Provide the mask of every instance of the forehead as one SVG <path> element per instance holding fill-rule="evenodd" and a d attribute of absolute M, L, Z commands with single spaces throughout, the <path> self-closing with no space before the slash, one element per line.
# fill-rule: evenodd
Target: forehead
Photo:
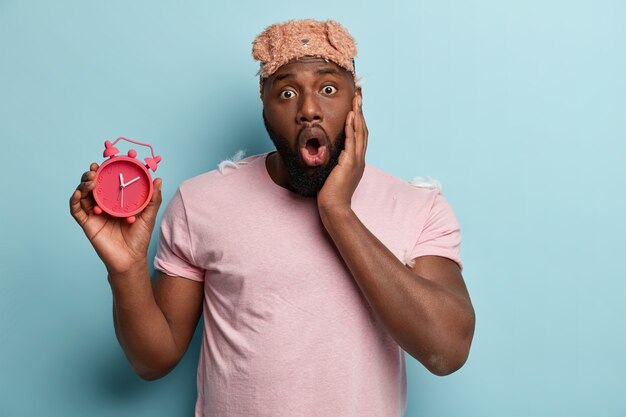
<path fill-rule="evenodd" d="M 268 77 L 271 81 L 289 78 L 297 78 L 298 76 L 321 75 L 333 74 L 348 79 L 352 79 L 352 74 L 348 71 L 331 61 L 328 61 L 322 58 L 312 57 L 301 57 L 286 64 L 280 67 L 275 73 Z"/>

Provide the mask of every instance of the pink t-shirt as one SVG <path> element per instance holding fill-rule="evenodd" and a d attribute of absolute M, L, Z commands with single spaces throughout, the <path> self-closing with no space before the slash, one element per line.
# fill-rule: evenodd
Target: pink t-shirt
<path fill-rule="evenodd" d="M 299 196 L 275 184 L 266 171 L 266 153 L 249 157 L 222 172 L 215 170 L 184 181 L 169 204 L 162 222 L 155 267 L 166 274 L 204 282 L 204 330 L 197 378 L 198 394 L 195 416 L 213 417 L 288 416 L 342 417 L 355 416 L 395 417 L 404 415 L 406 407 L 406 380 L 404 352 L 379 323 L 321 223 L 315 199 Z M 364 174 L 353 196 L 352 206 L 362 223 L 404 263 L 422 255 L 438 255 L 452 259 L 461 265 L 459 254 L 460 236 L 459 226 L 450 207 L 438 190 L 417 187 L 367 164 Z"/>

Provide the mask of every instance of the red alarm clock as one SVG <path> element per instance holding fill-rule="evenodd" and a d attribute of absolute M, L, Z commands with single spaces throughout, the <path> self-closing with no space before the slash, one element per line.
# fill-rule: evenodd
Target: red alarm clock
<path fill-rule="evenodd" d="M 133 223 L 136 219 L 135 215 L 143 210 L 148 204 L 151 199 L 153 191 L 153 183 L 149 170 L 156 171 L 158 164 L 161 160 L 161 156 L 155 156 L 151 145 L 131 140 L 120 136 L 113 143 L 106 141 L 103 156 L 110 158 L 101 164 L 96 172 L 95 185 L 93 196 L 97 205 L 94 208 L 94 213 L 99 214 L 105 212 L 114 217 L 125 218 L 128 223 Z M 145 164 L 136 159 L 137 153 L 134 149 L 129 150 L 126 156 L 118 156 L 119 151 L 114 145 L 121 140 L 147 147 L 151 150 L 152 158 L 144 158 Z"/>

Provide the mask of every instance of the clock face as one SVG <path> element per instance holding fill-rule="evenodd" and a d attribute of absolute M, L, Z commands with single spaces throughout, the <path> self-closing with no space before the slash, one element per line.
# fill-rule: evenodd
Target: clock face
<path fill-rule="evenodd" d="M 145 208 L 152 196 L 152 181 L 149 173 L 145 167 L 136 159 L 124 156 L 117 156 L 104 162 L 98 170 L 96 178 L 96 187 L 93 193 L 94 198 L 101 209 L 111 215 L 117 217 L 127 217 L 136 214 Z"/>

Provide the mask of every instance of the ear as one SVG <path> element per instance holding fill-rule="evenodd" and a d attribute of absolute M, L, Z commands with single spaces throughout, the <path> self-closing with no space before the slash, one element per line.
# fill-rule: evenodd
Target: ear
<path fill-rule="evenodd" d="M 362 99 L 362 91 L 361 87 L 356 87 L 355 89 L 355 93 L 354 93 L 356 96 L 360 96 Z"/>
<path fill-rule="evenodd" d="M 271 90 L 272 84 L 271 86 L 272 80 L 272 76 L 269 76 L 265 78 L 260 77 L 260 98 L 263 103 L 264 99 L 264 95 L 266 90 L 268 91 Z"/>
<path fill-rule="evenodd" d="M 263 103 L 264 90 L 265 82 L 264 84 L 264 80 L 261 76 L 260 78 L 260 99 Z"/>

